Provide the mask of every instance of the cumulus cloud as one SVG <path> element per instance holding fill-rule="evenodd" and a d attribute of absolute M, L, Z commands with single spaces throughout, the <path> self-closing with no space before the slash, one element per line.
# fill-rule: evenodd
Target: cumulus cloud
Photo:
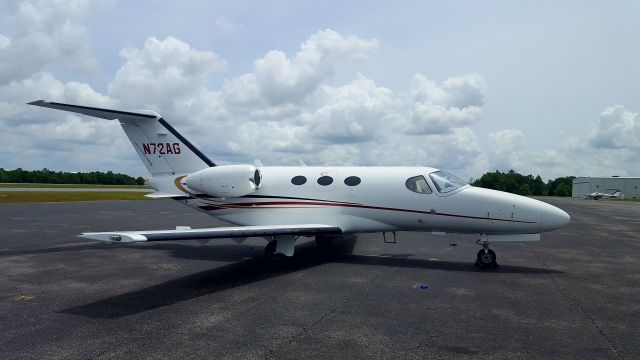
<path fill-rule="evenodd" d="M 445 80 L 441 86 L 421 74 L 416 74 L 414 78 L 411 91 L 412 95 L 412 111 L 409 118 L 410 122 L 406 132 L 420 134 L 444 134 L 456 128 L 461 128 L 469 126 L 478 121 L 481 115 L 485 99 L 486 86 L 483 77 L 477 74 L 469 74 L 458 77 L 451 77 Z"/>
<path fill-rule="evenodd" d="M 147 39 L 142 49 L 128 48 L 121 50 L 120 55 L 126 60 L 109 86 L 109 96 L 120 99 L 122 103 L 134 106 L 170 104 L 177 98 L 189 97 L 206 85 L 213 73 L 224 68 L 227 63 L 213 52 L 192 49 L 190 45 L 173 37 L 169 37 L 161 41 L 153 37 Z"/>
<path fill-rule="evenodd" d="M 272 105 L 298 101 L 312 93 L 327 77 L 331 76 L 337 67 L 344 64 L 361 62 L 367 59 L 378 46 L 377 39 L 366 40 L 355 36 L 344 36 L 332 30 L 324 30 L 314 34 L 302 44 L 299 51 L 292 57 L 288 57 L 283 51 L 277 50 L 270 51 L 263 57 L 255 61 L 253 72 L 227 82 L 225 86 L 225 92 L 231 96 L 229 101 L 236 101 L 240 103 L 267 101 Z"/>
<path fill-rule="evenodd" d="M 13 34 L 0 35 L 0 84 L 28 77 L 61 59 L 68 59 L 73 61 L 73 66 L 68 66 L 66 70 L 78 72 L 85 72 L 95 67 L 95 60 L 89 55 L 86 29 L 78 23 L 79 18 L 86 13 L 89 3 L 85 0 L 58 1 L 54 0 L 37 0 L 33 1 L 23 1 L 15 4 L 14 12 L 3 17 L 11 27 Z"/>
<path fill-rule="evenodd" d="M 515 129 L 506 129 L 488 134 L 488 143 L 492 145 L 488 147 L 486 153 L 488 157 L 489 165 L 491 169 L 503 170 L 520 169 L 526 165 L 527 159 L 523 156 L 525 135 L 521 130 Z"/>
<path fill-rule="evenodd" d="M 5 143 L 0 153 L 0 162 L 3 167 L 54 168 L 67 170 L 106 169 L 116 166 L 128 167 L 136 155 L 131 156 L 131 146 L 122 136 L 122 131 L 116 122 L 101 121 L 97 119 L 81 119 L 68 113 L 50 112 L 45 116 L 42 111 L 24 104 L 39 98 L 109 107 L 116 105 L 114 100 L 94 90 L 88 84 L 77 82 L 62 82 L 52 73 L 56 70 L 71 74 L 91 70 L 96 64 L 90 53 L 86 28 L 79 22 L 88 13 L 90 2 L 81 0 L 62 1 L 54 0 L 17 1 L 3 6 L 5 11 L 0 16 L 7 29 L 0 37 L 0 115 L 0 135 Z"/>
<path fill-rule="evenodd" d="M 636 148 L 640 147 L 640 117 L 638 113 L 634 113 L 627 110 L 621 105 L 606 108 L 601 114 L 597 125 L 597 129 L 589 138 L 589 144 L 595 148 L 600 149 L 615 149 Z"/>
<path fill-rule="evenodd" d="M 308 125 L 313 135 L 325 140 L 330 143 L 353 143 L 369 141 L 377 138 L 384 126 L 383 121 L 397 110 L 394 104 L 396 100 L 392 91 L 386 88 L 377 86 L 373 80 L 361 78 L 346 85 L 337 87 L 325 85 L 319 89 L 318 100 L 322 100 L 322 105 L 318 107 L 311 113 L 304 114 L 301 118 L 304 123 Z"/>
<path fill-rule="evenodd" d="M 480 120 L 487 86 L 480 75 L 472 74 L 448 78 L 439 85 L 422 74 L 416 74 L 410 89 L 397 93 L 360 74 L 354 74 L 353 80 L 335 84 L 331 76 L 347 64 L 358 64 L 369 59 L 378 47 L 378 40 L 344 35 L 331 30 L 323 30 L 311 35 L 292 56 L 276 49 L 255 60 L 252 71 L 225 80 L 219 89 L 210 88 L 211 79 L 222 74 L 227 62 L 213 51 L 194 48 L 173 36 L 161 40 L 151 36 L 139 47 L 124 48 L 120 53 L 123 63 L 103 94 L 84 83 L 60 81 L 41 64 L 24 69 L 24 74 L 0 85 L 0 122 L 10 142 L 37 167 L 41 158 L 64 162 L 66 170 L 71 166 L 94 168 L 98 164 L 113 166 L 120 158 L 119 168 L 134 174 L 142 174 L 142 169 L 116 122 L 84 118 L 72 114 L 27 107 L 23 103 L 38 98 L 112 108 L 148 108 L 160 112 L 191 140 L 219 163 L 234 162 L 252 162 L 256 157 L 266 164 L 296 164 L 301 160 L 310 165 L 429 165 L 461 170 L 477 165 L 482 146 L 469 126 Z M 0 43 L 13 52 L 14 39 L 0 38 Z M 53 64 L 61 59 L 57 55 L 46 60 Z M 2 153 L 0 159 L 13 158 L 11 153 Z M 56 16 L 59 9 L 44 14 Z M 41 23 L 49 24 L 51 20 L 42 18 Z M 87 39 L 75 38 L 81 45 Z M 19 165 L 15 160 L 4 163 Z"/>
<path fill-rule="evenodd" d="M 609 176 L 613 175 L 628 176 L 636 176 L 640 165 L 640 158 L 636 157 L 640 143 L 640 118 L 637 113 L 632 112 L 620 105 L 605 108 L 597 120 L 593 121 L 591 128 L 566 139 L 555 148 L 535 151 L 528 148 L 525 142 L 525 135 L 518 129 L 507 129 L 489 134 L 488 141 L 491 145 L 483 155 L 486 159 L 487 168 L 505 171 L 513 169 L 522 173 L 540 174 L 547 178 L 572 175 L 579 176 Z"/>

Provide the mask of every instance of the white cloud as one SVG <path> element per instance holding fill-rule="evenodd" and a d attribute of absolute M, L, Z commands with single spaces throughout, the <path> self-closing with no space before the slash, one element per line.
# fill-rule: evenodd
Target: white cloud
<path fill-rule="evenodd" d="M 525 144 L 524 142 L 525 136 L 523 132 L 517 129 L 506 129 L 488 134 L 488 144 L 491 144 L 487 148 L 486 154 L 488 158 L 487 160 L 491 169 L 502 170 L 520 169 L 528 165 L 526 156 L 522 157 L 525 150 Z"/>
<path fill-rule="evenodd" d="M 95 60 L 89 55 L 86 29 L 78 23 L 79 18 L 86 13 L 89 2 L 84 0 L 59 1 L 51 0 L 42 0 L 38 1 L 23 1 L 16 4 L 13 13 L 4 17 L 11 26 L 13 33 L 10 40 L 7 36 L 0 36 L 0 84 L 25 78 L 63 59 L 73 61 L 73 66 L 64 66 L 68 71 L 77 72 L 85 72 L 95 68 Z"/>
<path fill-rule="evenodd" d="M 264 57 L 255 61 L 253 73 L 228 81 L 225 87 L 225 93 L 236 96 L 230 96 L 229 101 L 245 104 L 251 102 L 263 103 L 266 99 L 271 105 L 300 101 L 317 89 L 322 82 L 332 75 L 336 68 L 345 64 L 361 62 L 367 60 L 373 51 L 377 49 L 379 42 L 375 39 L 367 40 L 352 36 L 344 36 L 332 30 L 324 30 L 316 33 L 303 43 L 294 57 L 290 58 L 282 51 L 278 50 L 269 51 Z"/>
<path fill-rule="evenodd" d="M 323 105 L 318 106 L 312 113 L 308 113 L 302 116 L 303 122 L 309 127 L 313 135 L 330 143 L 352 143 L 370 141 L 378 138 L 385 128 L 384 120 L 390 114 L 397 111 L 393 92 L 386 88 L 377 86 L 372 80 L 361 78 L 344 86 L 336 87 L 322 85 L 316 100 L 321 100 Z"/>
<path fill-rule="evenodd" d="M 482 77 L 477 74 L 469 74 L 459 77 L 451 77 L 445 80 L 441 86 L 421 74 L 416 74 L 414 78 L 411 91 L 412 95 L 412 110 L 406 130 L 408 133 L 421 134 L 444 134 L 455 128 L 461 128 L 469 126 L 478 121 L 481 115 L 485 99 L 486 86 Z"/>
<path fill-rule="evenodd" d="M 631 149 L 640 147 L 640 117 L 638 113 L 633 113 L 627 110 L 621 105 L 617 105 L 605 109 L 601 114 L 597 125 L 597 129 L 589 138 L 589 144 L 595 148 L 600 149 L 623 149 L 627 148 Z"/>
<path fill-rule="evenodd" d="M 518 129 L 508 129 L 489 134 L 488 141 L 490 145 L 485 153 L 488 169 L 495 169 L 505 171 L 512 169 L 525 174 L 539 174 L 548 179 L 563 176 L 573 175 L 578 176 L 609 176 L 613 175 L 628 176 L 637 176 L 640 168 L 640 158 L 636 157 L 640 144 L 640 118 L 637 113 L 629 112 L 622 104 L 606 108 L 592 126 L 586 126 L 586 130 L 566 139 L 555 148 L 534 151 L 527 147 L 525 141 L 525 135 Z"/>
<path fill-rule="evenodd" d="M 161 41 L 151 36 L 145 43 L 142 49 L 129 48 L 121 50 L 120 55 L 127 60 L 117 73 L 115 78 L 109 85 L 109 95 L 125 104 L 133 106 L 165 106 L 178 99 L 191 97 L 194 93 L 206 86 L 212 74 L 224 68 L 226 62 L 213 52 L 192 49 L 188 44 L 173 37 L 169 37 Z"/>
<path fill-rule="evenodd" d="M 253 71 L 224 81 L 220 89 L 209 88 L 213 78 L 227 63 L 212 51 L 195 49 L 185 42 L 172 37 L 161 40 L 151 37 L 139 48 L 125 48 L 120 53 L 124 62 L 109 85 L 107 95 L 101 94 L 86 84 L 75 82 L 61 82 L 50 73 L 34 68 L 32 74 L 0 86 L 0 124 L 10 131 L 12 141 L 19 145 L 13 151 L 21 152 L 30 163 L 41 164 L 37 159 L 46 158 L 62 161 L 68 166 L 95 168 L 96 164 L 115 164 L 119 158 L 128 173 L 142 174 L 128 141 L 113 122 L 79 117 L 71 114 L 27 107 L 23 103 L 38 98 L 97 106 L 127 108 L 148 108 L 159 111 L 183 133 L 219 163 L 234 162 L 252 162 L 257 157 L 267 164 L 297 164 L 301 159 L 310 165 L 428 165 L 466 172 L 484 164 L 480 143 L 469 126 L 478 121 L 482 112 L 486 90 L 483 78 L 476 74 L 448 78 L 440 86 L 418 73 L 410 89 L 397 93 L 360 74 L 346 83 L 332 84 L 332 74 L 346 64 L 367 60 L 378 46 L 377 40 L 346 36 L 330 30 L 317 32 L 304 41 L 295 55 L 290 57 L 280 51 L 270 51 L 255 61 Z M 10 152 L 0 158 L 14 157 Z"/>

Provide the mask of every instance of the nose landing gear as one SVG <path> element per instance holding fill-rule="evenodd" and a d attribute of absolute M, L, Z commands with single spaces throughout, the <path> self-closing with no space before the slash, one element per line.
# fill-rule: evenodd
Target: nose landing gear
<path fill-rule="evenodd" d="M 475 243 L 483 246 L 483 249 L 480 250 L 477 255 L 477 259 L 475 265 L 479 267 L 497 267 L 498 265 L 496 261 L 497 258 L 495 252 L 489 248 L 489 244 L 488 240 L 485 235 L 481 235 L 481 238 Z"/>

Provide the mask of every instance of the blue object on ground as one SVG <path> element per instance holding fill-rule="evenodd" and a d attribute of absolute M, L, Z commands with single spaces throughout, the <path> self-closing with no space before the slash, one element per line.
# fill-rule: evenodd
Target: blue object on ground
<path fill-rule="evenodd" d="M 419 289 L 425 290 L 429 289 L 429 285 L 423 284 L 419 284 L 421 285 L 417 285 L 416 288 Z"/>
<path fill-rule="evenodd" d="M 457 246 L 457 243 L 449 243 L 450 248 L 451 247 L 453 247 Z"/>

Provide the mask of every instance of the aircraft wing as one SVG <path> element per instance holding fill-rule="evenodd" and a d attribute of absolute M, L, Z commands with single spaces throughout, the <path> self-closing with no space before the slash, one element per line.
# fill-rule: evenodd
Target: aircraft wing
<path fill-rule="evenodd" d="M 210 239 L 219 238 L 233 238 L 256 237 L 280 235 L 311 236 L 322 234 L 341 234 L 343 230 L 339 227 L 319 224 L 302 224 L 298 225 L 247 226 L 206 228 L 192 229 L 160 230 L 138 231 L 122 231 L 104 232 L 84 233 L 78 236 L 83 238 L 102 241 L 115 242 L 167 241 L 172 240 Z"/>

